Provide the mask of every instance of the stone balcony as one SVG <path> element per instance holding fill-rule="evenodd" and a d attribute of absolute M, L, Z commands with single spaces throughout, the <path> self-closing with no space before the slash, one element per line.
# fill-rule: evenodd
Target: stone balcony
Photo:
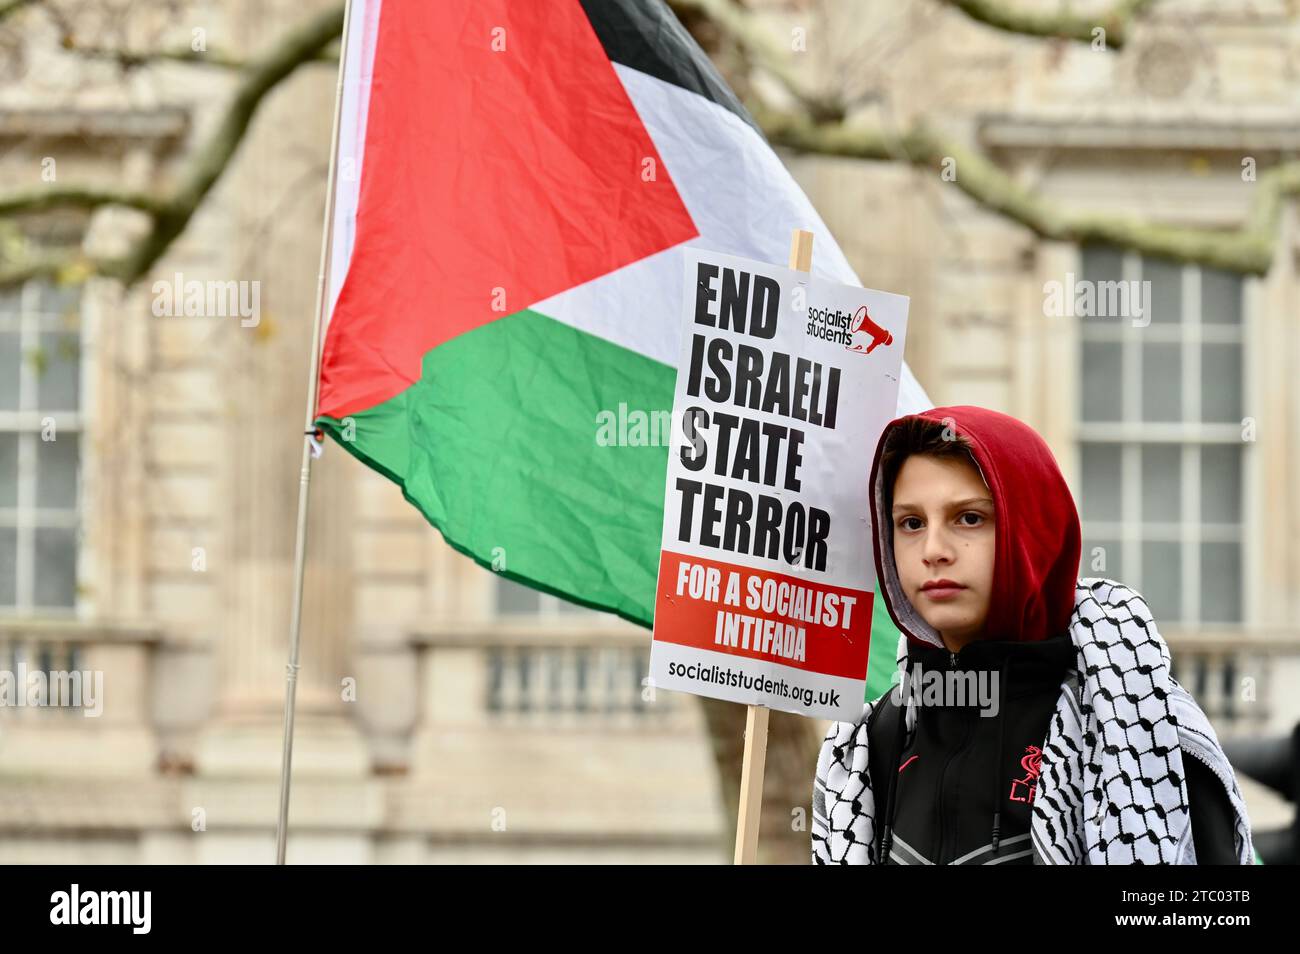
<path fill-rule="evenodd" d="M 421 834 L 431 860 L 505 860 L 518 853 L 539 860 L 610 860 L 640 857 L 666 861 L 724 861 L 722 818 L 715 767 L 699 706 L 693 698 L 645 685 L 651 643 L 647 631 L 608 619 L 438 628 L 411 634 L 417 652 L 420 696 L 411 742 L 409 776 L 390 790 L 390 824 L 395 830 Z"/>
<path fill-rule="evenodd" d="M 0 718 L 0 776 L 30 778 L 138 778 L 154 772 L 159 758 L 152 716 L 152 656 L 161 632 L 146 626 L 103 625 L 74 620 L 32 620 L 0 619 L 0 671 L 9 684 L 0 687 Z"/>
<path fill-rule="evenodd" d="M 1165 635 L 1171 650 L 1174 677 L 1191 693 L 1213 723 L 1219 736 L 1282 733 L 1300 720 L 1300 703 L 1293 691 L 1300 683 L 1300 633 L 1293 630 L 1272 631 L 1223 626 L 1188 630 L 1170 626 Z"/>
<path fill-rule="evenodd" d="M 327 778 L 296 760 L 290 860 L 371 862 L 488 861 L 725 861 L 725 836 L 716 771 L 700 709 L 694 698 L 645 685 L 651 641 L 647 632 L 608 617 L 432 626 L 398 633 L 386 652 L 396 665 L 361 678 L 361 694 L 370 708 L 348 709 L 373 755 L 370 775 Z M 271 860 L 277 778 L 272 771 L 253 778 L 165 765 L 158 739 L 166 736 L 160 699 L 178 690 L 160 685 L 165 635 L 148 626 L 99 625 L 78 621 L 0 619 L 0 672 L 76 672 L 103 677 L 92 707 L 42 704 L 0 705 L 0 857 L 11 862 L 62 860 L 197 862 Z M 1222 736 L 1273 732 L 1296 717 L 1288 691 L 1300 670 L 1300 639 L 1294 633 L 1179 629 L 1168 631 L 1177 676 L 1204 707 Z M 206 832 L 190 828 L 195 805 L 207 811 Z M 305 755 L 313 722 L 299 726 Z M 259 730 L 278 739 L 279 725 L 268 722 Z M 373 707 L 389 713 L 378 727 Z"/>

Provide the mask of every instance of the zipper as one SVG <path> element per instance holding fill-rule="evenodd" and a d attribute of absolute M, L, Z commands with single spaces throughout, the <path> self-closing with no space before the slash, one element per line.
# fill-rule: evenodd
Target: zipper
<path fill-rule="evenodd" d="M 1179 742 L 1181 750 L 1206 765 L 1215 776 L 1219 779 L 1225 790 L 1233 818 L 1233 839 L 1234 849 L 1240 853 L 1238 832 L 1241 822 L 1241 807 L 1234 793 L 1233 784 L 1229 780 L 1212 761 L 1208 753 L 1202 750 L 1200 743 L 1186 736 L 1179 732 Z M 1190 827 L 1190 807 L 1189 809 L 1189 829 Z M 1186 785 L 1186 772 L 1184 778 Z M 1190 801 L 1190 785 L 1189 790 Z"/>
<path fill-rule="evenodd" d="M 1192 728 L 1184 729 L 1180 723 L 1176 728 L 1176 736 L 1181 750 L 1190 753 L 1207 767 L 1220 780 L 1232 803 L 1233 781 L 1221 769 L 1212 758 L 1208 750 L 1193 733 Z M 1170 711 L 1173 712 L 1174 707 L 1183 701 L 1175 695 L 1171 700 Z"/>
<path fill-rule="evenodd" d="M 939 817 L 939 832 L 936 864 L 945 865 L 949 863 L 945 854 L 945 827 L 944 820 L 948 813 L 945 796 L 946 782 L 948 771 L 955 759 L 964 752 L 970 740 L 973 721 L 969 717 L 965 721 L 966 731 L 962 741 L 949 756 L 941 773 L 938 795 Z M 958 666 L 957 654 L 949 651 L 949 661 L 951 669 L 956 670 Z"/>
<path fill-rule="evenodd" d="M 1209 756 L 1201 750 L 1200 743 L 1180 732 L 1179 737 L 1180 748 L 1194 757 L 1201 762 L 1220 780 L 1228 794 L 1231 802 L 1232 787 L 1228 780 L 1218 766 L 1212 762 Z"/>

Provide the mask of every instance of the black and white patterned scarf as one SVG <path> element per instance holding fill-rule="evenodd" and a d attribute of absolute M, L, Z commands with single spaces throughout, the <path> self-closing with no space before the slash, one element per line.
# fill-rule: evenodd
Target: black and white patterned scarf
<path fill-rule="evenodd" d="M 1207 718 L 1188 692 L 1170 674 L 1170 653 L 1141 595 L 1122 584 L 1103 579 L 1078 580 L 1069 630 L 1077 654 L 1076 670 L 1066 677 L 1045 739 L 1031 825 L 1035 864 L 1196 864 L 1183 765 L 1184 756 L 1200 758 L 1224 784 L 1235 814 L 1235 843 L 1240 863 L 1252 864 L 1254 857 L 1245 805 L 1229 763 Z M 875 810 L 868 760 L 867 725 L 872 709 L 886 697 L 866 704 L 858 722 L 834 722 L 824 740 L 817 765 L 813 802 L 812 851 L 815 864 L 877 864 Z M 915 701 L 909 698 L 906 711 L 908 738 L 915 728 Z M 908 641 L 902 636 L 898 648 L 899 666 L 905 663 Z"/>

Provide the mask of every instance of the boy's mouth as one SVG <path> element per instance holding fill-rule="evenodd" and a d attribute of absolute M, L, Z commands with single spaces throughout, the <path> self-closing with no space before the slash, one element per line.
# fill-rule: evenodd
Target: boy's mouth
<path fill-rule="evenodd" d="M 954 581 L 945 579 L 928 581 L 921 586 L 921 593 L 929 599 L 937 601 L 949 600 L 954 598 L 968 587 Z"/>

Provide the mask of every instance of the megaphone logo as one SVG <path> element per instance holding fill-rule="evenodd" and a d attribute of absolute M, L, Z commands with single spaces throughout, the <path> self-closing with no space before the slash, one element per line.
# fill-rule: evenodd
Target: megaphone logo
<path fill-rule="evenodd" d="M 889 346 L 893 341 L 892 334 L 872 321 L 866 305 L 860 307 L 854 315 L 850 324 L 850 340 L 846 348 L 850 351 L 863 352 L 868 354 L 879 345 Z"/>

